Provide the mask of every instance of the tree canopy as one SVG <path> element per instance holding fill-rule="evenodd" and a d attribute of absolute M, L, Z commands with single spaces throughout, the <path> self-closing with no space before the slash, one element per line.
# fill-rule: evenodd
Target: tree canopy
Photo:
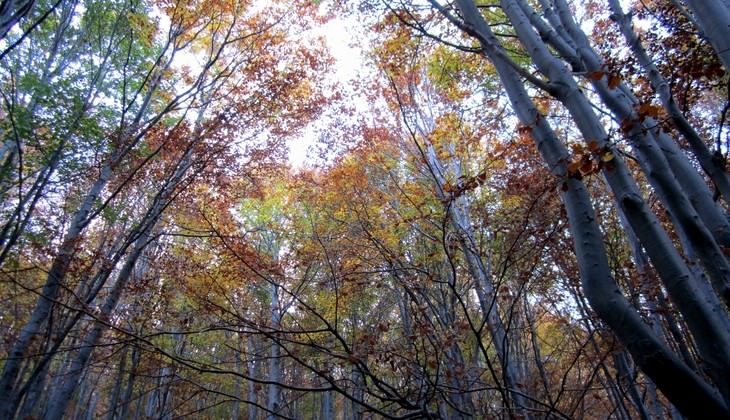
<path fill-rule="evenodd" d="M 727 159 L 730 150 L 730 4 L 725 0 L 451 0 L 310 1 L 306 0 L 2 0 L 0 12 L 0 419 L 142 418 L 321 419 L 729 418 L 730 414 L 730 182 Z M 350 80 L 337 71 L 344 61 L 327 46 L 332 38 L 347 36 L 364 58 Z M 295 141 L 309 144 L 308 160 L 292 165 L 287 153 Z M 333 22 L 349 25 L 343 33 L 325 33 Z"/>

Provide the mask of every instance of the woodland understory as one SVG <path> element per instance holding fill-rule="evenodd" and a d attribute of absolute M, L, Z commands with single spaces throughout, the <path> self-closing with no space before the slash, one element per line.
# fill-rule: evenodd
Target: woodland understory
<path fill-rule="evenodd" d="M 0 15 L 0 419 L 545 419 L 730 419 L 730 181 L 727 158 L 730 148 L 730 0 L 1 0 Z M 352 43 L 350 58 L 337 55 L 332 45 L 337 36 Z M 308 158 L 290 159 L 291 144 L 308 146 Z"/>

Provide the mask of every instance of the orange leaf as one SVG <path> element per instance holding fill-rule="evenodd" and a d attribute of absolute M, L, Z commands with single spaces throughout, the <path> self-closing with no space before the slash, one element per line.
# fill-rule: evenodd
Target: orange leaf
<path fill-rule="evenodd" d="M 601 80 L 605 73 L 602 71 L 599 70 L 597 71 L 588 72 L 586 76 L 590 79 L 596 81 Z"/>
<path fill-rule="evenodd" d="M 655 118 L 659 115 L 660 109 L 659 107 L 648 103 L 644 103 L 640 105 L 638 109 L 638 113 L 643 117 L 648 116 Z"/>
<path fill-rule="evenodd" d="M 581 167 L 582 163 L 582 161 L 574 161 L 569 164 L 567 168 L 569 173 L 570 172 L 573 173 L 578 171 Z"/>

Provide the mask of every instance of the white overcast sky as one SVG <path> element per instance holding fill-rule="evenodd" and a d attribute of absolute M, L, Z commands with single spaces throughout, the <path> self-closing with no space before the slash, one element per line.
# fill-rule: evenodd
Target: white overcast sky
<path fill-rule="evenodd" d="M 333 77 L 340 82 L 345 84 L 357 77 L 364 64 L 363 51 L 357 43 L 360 38 L 355 35 L 364 30 L 354 16 L 342 18 L 334 18 L 312 32 L 310 36 L 317 37 L 322 36 L 336 61 Z M 289 162 L 295 169 L 306 165 L 307 149 L 316 142 L 316 131 L 312 128 L 305 130 L 301 137 L 291 141 L 289 145 Z"/>

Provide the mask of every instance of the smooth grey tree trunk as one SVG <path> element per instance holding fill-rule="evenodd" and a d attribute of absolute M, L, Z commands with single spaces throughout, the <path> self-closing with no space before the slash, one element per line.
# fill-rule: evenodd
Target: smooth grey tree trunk
<path fill-rule="evenodd" d="M 53 392 L 50 398 L 49 408 L 44 420 L 52 420 L 61 419 L 74 391 L 78 384 L 79 377 L 89 362 L 91 355 L 103 333 L 107 327 L 105 323 L 96 320 L 84 339 L 78 354 L 71 365 L 64 385 Z M 148 246 L 151 234 L 147 231 L 136 240 L 134 248 L 120 272 L 100 311 L 102 319 L 108 320 L 120 299 L 125 286 L 132 276 L 134 268 L 143 251 Z"/>
<path fill-rule="evenodd" d="M 517 411 L 525 418 L 530 418 L 525 390 L 518 385 L 526 382 L 520 376 L 514 359 L 509 349 L 509 341 L 503 321 L 498 312 L 496 295 L 491 280 L 492 275 L 490 266 L 483 261 L 477 250 L 476 242 L 469 213 L 469 205 L 463 196 L 453 200 L 449 208 L 449 212 L 452 223 L 458 232 L 459 242 L 466 259 L 469 271 L 475 282 L 475 287 L 482 312 L 485 318 L 490 335 L 502 368 L 502 374 L 505 386 L 515 405 Z M 425 148 L 426 160 L 440 200 L 450 199 L 444 191 L 446 180 L 445 176 L 447 172 L 446 166 L 439 158 L 433 146 L 429 143 Z M 419 130 L 424 138 L 428 138 L 433 126 L 430 116 L 422 115 L 423 124 L 419 126 Z M 454 179 L 459 179 L 462 175 L 458 163 L 453 163 Z M 473 413 L 473 407 L 466 409 Z"/>
<path fill-rule="evenodd" d="M 727 228 L 716 226 L 728 221 L 712 201 L 710 193 L 703 191 L 708 187 L 697 181 L 696 174 L 687 173 L 688 163 L 674 142 L 665 139 L 666 135 L 654 137 L 656 122 L 647 117 L 643 123 L 635 108 L 636 100 L 622 82 L 615 88 L 610 88 L 605 77 L 591 82 L 604 103 L 625 126 L 624 132 L 631 142 L 647 177 L 662 201 L 674 218 L 676 228 L 684 230 L 719 294 L 727 304 L 730 300 L 730 265 L 714 238 L 727 240 Z M 583 96 L 570 93 L 577 91 L 577 85 L 571 76 L 564 72 L 548 72 L 550 79 L 570 88 L 567 92 L 553 94 L 568 107 L 586 142 L 596 138 L 600 147 L 606 137 L 605 132 Z M 586 71 L 602 71 L 604 67 L 600 58 L 592 48 L 586 35 L 574 20 L 570 10 L 564 0 L 555 0 L 557 12 L 577 46 L 576 53 Z M 534 38 L 534 32 L 524 27 L 523 32 L 531 47 L 537 48 L 536 64 L 559 66 L 559 59 L 545 60 L 549 53 L 544 44 Z M 636 229 L 637 234 L 646 247 L 649 241 Z M 687 194 L 692 194 L 693 206 Z M 680 182 L 685 182 L 685 188 L 680 187 Z M 610 174 L 604 171 L 610 183 Z M 674 162 L 671 168 L 668 159 Z M 700 219 L 694 209 L 700 212 Z M 718 359 L 705 354 L 710 359 Z M 652 260 L 656 257 L 650 253 Z M 634 223 L 629 216 L 630 223 Z"/>
<path fill-rule="evenodd" d="M 240 414 L 240 399 L 242 395 L 242 379 L 239 375 L 234 380 L 234 395 L 236 399 L 233 403 L 233 410 L 231 416 L 231 420 L 239 420 Z M 237 346 L 234 352 L 234 368 L 237 373 L 242 374 L 242 366 L 240 346 L 240 341 L 238 334 L 236 333 Z"/>
<path fill-rule="evenodd" d="M 274 413 L 278 412 L 280 408 L 280 388 L 278 384 L 281 380 L 282 375 L 281 368 L 281 348 L 277 342 L 273 341 L 271 343 L 268 379 L 272 383 L 268 385 L 267 414 L 267 419 L 275 419 Z M 272 328 L 279 330 L 281 323 L 281 318 L 278 285 L 272 284 L 270 289 L 271 309 L 271 318 Z"/>
<path fill-rule="evenodd" d="M 247 347 L 248 359 L 247 363 L 248 375 L 253 378 L 261 378 L 261 363 L 259 359 L 261 357 L 259 347 L 254 342 L 254 337 L 250 335 L 247 338 Z M 250 404 L 248 406 L 248 420 L 257 420 L 257 415 L 258 393 L 256 387 L 257 383 L 248 379 L 247 384 L 248 390 L 247 399 Z"/>
<path fill-rule="evenodd" d="M 669 84 L 648 55 L 632 26 L 631 17 L 625 14 L 618 0 L 608 0 L 613 13 L 611 17 L 618 25 L 627 43 L 643 69 L 656 93 L 675 126 L 688 142 L 695 156 L 703 169 L 713 182 L 725 201 L 730 203 L 730 179 L 720 160 L 715 158 L 708 148 L 706 143 L 687 120 L 679 108 L 671 91 Z"/>
<path fill-rule="evenodd" d="M 457 0 L 457 6 L 466 24 L 461 23 L 436 3 L 431 3 L 451 20 L 479 40 L 487 55 L 495 66 L 515 112 L 523 125 L 529 129 L 539 151 L 550 168 L 563 182 L 561 195 L 567 211 L 585 294 L 594 310 L 615 332 L 641 367 L 679 408 L 687 413 L 697 413 L 697 407 L 702 405 L 705 415 L 709 409 L 722 418 L 730 414 L 724 402 L 716 397 L 712 389 L 682 363 L 652 333 L 624 297 L 611 276 L 600 232 L 589 197 L 582 182 L 567 175 L 568 154 L 546 121 L 531 101 L 515 68 L 505 60 L 506 56 L 478 9 L 471 1 Z M 619 201 L 633 212 L 642 200 L 628 196 Z"/>
<path fill-rule="evenodd" d="M 701 291 L 679 253 L 642 198 L 638 187 L 619 157 L 613 161 L 611 169 L 603 172 L 624 213 L 642 242 L 673 297 L 693 330 L 714 382 L 726 397 L 730 394 L 730 335 L 724 327 L 726 314 L 718 312 L 704 304 Z M 727 282 L 730 266 L 706 227 L 701 223 L 658 147 L 638 126 L 630 130 L 637 136 L 641 136 L 644 140 L 635 142 L 634 146 L 645 165 L 648 179 L 657 187 L 657 192 L 679 223 L 678 228 L 693 232 L 688 236 L 697 250 L 716 287 L 724 297 L 730 297 Z M 560 61 L 553 56 L 529 24 L 517 0 L 502 0 L 503 7 L 520 38 L 542 72 L 548 76 L 551 82 L 559 86 L 550 93 L 566 105 L 587 144 L 594 141 L 601 147 L 605 147 L 606 133 L 588 101 L 579 90 L 575 81 Z M 577 54 L 589 70 L 600 69 L 597 57 L 590 46 L 586 36 L 573 20 L 563 0 L 556 0 L 557 12 L 578 48 Z M 594 85 L 608 106 L 616 112 L 627 112 L 626 119 L 635 111 L 619 98 L 620 89 L 611 89 L 603 81 Z M 684 280 L 680 283 L 675 280 L 680 272 Z"/>
<path fill-rule="evenodd" d="M 626 356 L 623 352 L 614 352 L 613 356 L 614 360 L 614 365 L 617 371 L 617 376 L 616 381 L 629 396 L 640 416 L 642 420 L 649 420 L 650 418 L 649 413 L 639 392 L 634 379 L 634 375 L 630 370 Z"/>
<path fill-rule="evenodd" d="M 127 419 L 130 405 L 132 399 L 137 373 L 136 374 L 141 358 L 139 347 L 135 346 L 132 351 L 131 360 L 131 365 L 124 392 L 119 419 Z"/>
<path fill-rule="evenodd" d="M 128 346 L 125 344 L 120 354 L 117 375 L 114 382 L 114 386 L 110 394 L 107 411 L 106 420 L 114 420 L 119 404 L 119 400 L 121 393 L 127 359 Z"/>
<path fill-rule="evenodd" d="M 726 71 L 730 71 L 730 8 L 727 1 L 709 0 L 684 0 L 687 5 L 693 14 L 703 33 L 717 53 L 725 67 Z"/>
<path fill-rule="evenodd" d="M 189 145 L 173 174 L 163 187 L 154 198 L 144 218 L 140 221 L 138 238 L 134 242 L 133 248 L 118 275 L 100 311 L 100 319 L 109 320 L 121 297 L 126 285 L 133 278 L 136 264 L 152 238 L 151 232 L 161 217 L 163 211 L 166 207 L 173 192 L 181 182 L 192 164 L 192 145 Z M 50 400 L 49 410 L 45 418 L 51 420 L 62 414 L 77 385 L 78 376 L 87 364 L 98 341 L 107 327 L 105 323 L 97 321 L 86 336 L 77 357 L 72 364 L 71 371 L 64 386 L 53 393 Z M 200 112 L 199 123 L 204 111 Z"/>
<path fill-rule="evenodd" d="M 102 168 L 99 176 L 87 193 L 79 208 L 75 212 L 55 258 L 52 263 L 40 295 L 28 321 L 21 330 L 16 341 L 9 352 L 0 380 L 0 418 L 11 418 L 17 406 L 17 399 L 15 386 L 21 367 L 29 348 L 38 336 L 53 308 L 53 303 L 62 287 L 70 264 L 76 252 L 83 231 L 98 213 L 98 209 L 94 212 L 94 207 L 103 190 L 113 175 L 113 169 L 128 153 L 131 149 L 130 145 L 125 144 L 114 151 L 109 159 Z M 149 106 L 153 94 L 157 89 L 160 81 L 158 76 L 146 94 L 141 106 L 134 119 L 134 128 L 145 114 Z M 167 70 L 171 65 L 174 57 L 173 53 L 166 62 L 162 70 Z M 125 143 L 132 138 L 131 129 L 128 133 Z M 142 136 L 136 135 L 134 142 L 138 141 Z"/>

